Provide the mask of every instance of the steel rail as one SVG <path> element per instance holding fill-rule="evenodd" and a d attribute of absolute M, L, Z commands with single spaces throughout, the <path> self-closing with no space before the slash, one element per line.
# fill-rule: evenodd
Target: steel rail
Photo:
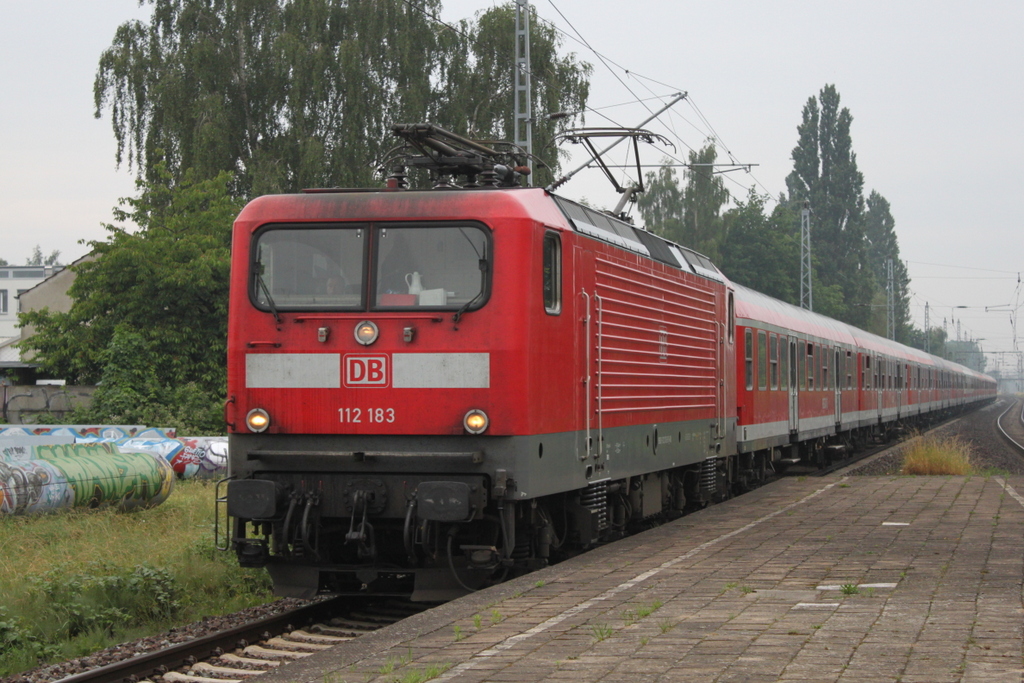
<path fill-rule="evenodd" d="M 1009 435 L 1009 434 L 1002 424 L 1002 418 L 1006 416 L 1018 404 L 1015 399 L 1011 404 L 1000 416 L 996 418 L 996 425 L 1004 439 L 1011 445 L 1024 454 L 1024 444 L 1022 444 Z M 1022 411 L 1019 420 L 1020 424 L 1024 426 L 1024 401 L 1022 401 Z"/>
<path fill-rule="evenodd" d="M 346 598 L 334 598 L 303 607 L 163 649 L 143 654 L 85 672 L 59 679 L 56 683 L 118 683 L 137 680 L 153 674 L 160 674 L 204 658 L 235 649 L 242 640 L 252 643 L 266 639 L 268 633 L 275 635 L 286 630 L 287 625 L 312 621 L 337 611 Z"/>

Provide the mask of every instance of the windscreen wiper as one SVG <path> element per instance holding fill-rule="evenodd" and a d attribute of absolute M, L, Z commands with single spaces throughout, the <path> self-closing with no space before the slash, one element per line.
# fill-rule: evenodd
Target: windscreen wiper
<path fill-rule="evenodd" d="M 281 325 L 281 319 L 270 291 L 262 276 L 262 272 L 256 272 L 256 282 L 266 297 L 266 301 L 271 311 L 275 318 L 276 324 Z"/>
<path fill-rule="evenodd" d="M 464 313 L 484 295 L 486 284 L 486 276 L 488 268 L 488 262 L 485 256 L 479 259 L 478 263 L 481 274 L 481 284 L 480 289 L 476 296 L 466 302 L 453 316 L 453 323 L 457 325 Z"/>

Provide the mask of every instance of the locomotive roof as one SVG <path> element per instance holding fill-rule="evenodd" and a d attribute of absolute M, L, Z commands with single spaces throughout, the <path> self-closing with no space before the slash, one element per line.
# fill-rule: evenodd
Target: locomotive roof
<path fill-rule="evenodd" d="M 373 221 L 430 220 L 450 219 L 456 211 L 460 219 L 486 221 L 496 216 L 530 219 L 577 232 L 643 255 L 670 266 L 716 281 L 725 282 L 725 278 L 713 263 L 705 256 L 617 218 L 539 188 L 459 188 L 420 190 L 374 189 L 358 190 L 328 189 L 308 190 L 300 194 L 267 195 L 252 200 L 242 211 L 237 220 L 240 224 L 250 223 L 252 228 L 270 222 L 353 220 Z"/>

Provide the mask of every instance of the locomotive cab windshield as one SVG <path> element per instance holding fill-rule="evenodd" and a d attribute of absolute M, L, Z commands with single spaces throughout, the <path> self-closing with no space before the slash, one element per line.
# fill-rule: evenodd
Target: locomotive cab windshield
<path fill-rule="evenodd" d="M 257 308 L 266 311 L 330 310 L 395 310 L 427 308 L 464 311 L 481 307 L 487 298 L 491 234 L 479 223 L 392 223 L 364 225 L 270 225 L 258 231 L 253 242 L 252 258 L 251 299 Z"/>

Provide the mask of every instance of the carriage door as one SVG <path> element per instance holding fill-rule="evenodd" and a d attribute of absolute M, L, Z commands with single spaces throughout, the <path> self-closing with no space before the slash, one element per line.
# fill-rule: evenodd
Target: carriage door
<path fill-rule="evenodd" d="M 904 385 L 906 376 L 904 363 L 901 360 L 897 365 L 897 376 L 896 380 L 897 394 L 897 420 L 901 417 L 902 413 L 903 401 Z"/>
<path fill-rule="evenodd" d="M 835 399 L 834 403 L 835 421 L 837 425 L 840 425 L 842 420 L 842 390 L 845 373 L 845 364 L 840 365 L 843 358 L 843 353 L 841 347 L 835 347 L 834 352 L 833 379 Z"/>
<path fill-rule="evenodd" d="M 789 361 L 788 365 L 789 379 L 789 429 L 791 433 L 796 433 L 799 428 L 799 396 L 798 367 L 799 357 L 797 352 L 799 340 L 791 338 L 789 344 Z"/>
<path fill-rule="evenodd" d="M 884 405 L 884 396 L 885 370 L 884 361 L 882 357 L 876 355 L 875 362 L 876 367 L 875 372 L 875 382 L 876 398 L 877 414 L 880 422 L 882 420 Z"/>

